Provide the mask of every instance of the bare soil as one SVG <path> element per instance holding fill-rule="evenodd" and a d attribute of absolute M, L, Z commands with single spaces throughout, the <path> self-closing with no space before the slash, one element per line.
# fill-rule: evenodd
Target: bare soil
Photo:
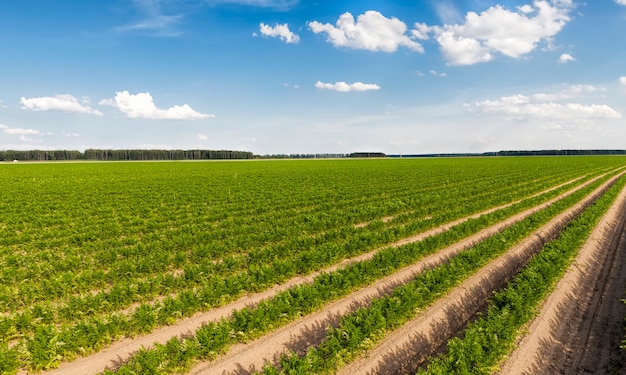
<path fill-rule="evenodd" d="M 225 355 L 215 361 L 200 363 L 191 370 L 190 374 L 251 374 L 261 369 L 265 363 L 275 364 L 282 354 L 292 351 L 303 355 L 309 347 L 318 345 L 323 339 L 328 328 L 336 326 L 341 316 L 361 306 L 366 306 L 372 299 L 381 297 L 397 287 L 411 280 L 418 273 L 441 264 L 451 257 L 512 225 L 535 212 L 546 207 L 553 200 L 524 212 L 486 229 L 471 237 L 424 259 L 339 300 L 329 305 L 322 311 L 308 315 L 259 339 L 249 343 L 236 345 Z M 367 358 L 342 369 L 340 373 L 350 374 L 389 373 L 393 371 L 390 367 L 407 362 L 397 357 L 398 352 L 406 351 L 406 343 L 416 340 L 415 332 L 422 332 L 418 339 L 436 346 L 457 330 L 456 326 L 457 322 L 466 322 L 491 294 L 492 290 L 503 285 L 509 275 L 513 274 L 533 254 L 539 250 L 547 240 L 557 235 L 561 228 L 608 188 L 608 183 L 590 195 L 585 201 L 566 213 L 562 214 L 551 222 L 551 227 L 542 228 L 535 236 L 531 236 L 527 242 L 495 261 L 439 302 L 437 308 L 431 309 L 420 315 L 418 326 L 424 330 L 407 325 L 376 348 L 380 353 L 369 353 Z"/>
<path fill-rule="evenodd" d="M 620 344 L 625 332 L 626 305 L 619 300 L 626 298 L 626 190 L 624 190 L 596 228 L 565 275 L 545 302 L 539 314 L 528 327 L 528 333 L 519 343 L 515 351 L 502 366 L 501 374 L 626 374 L 626 349 L 620 349 Z"/>
<path fill-rule="evenodd" d="M 231 348 L 228 353 L 214 362 L 200 364 L 191 372 L 208 374 L 227 373 L 244 374 L 253 369 L 258 369 L 267 361 L 273 362 L 281 352 L 288 350 L 302 352 L 307 348 L 320 342 L 327 327 L 336 325 L 340 316 L 386 293 L 397 286 L 411 279 L 415 273 L 445 262 L 448 258 L 482 240 L 499 232 L 518 221 L 592 182 L 591 180 L 550 201 L 526 211 L 485 230 L 447 249 L 402 270 L 397 273 L 355 293 L 329 305 L 322 311 L 309 315 L 246 345 L 238 345 Z M 216 321 L 231 314 L 233 310 L 256 304 L 261 300 L 271 298 L 281 291 L 299 284 L 312 282 L 314 278 L 323 272 L 331 272 L 348 264 L 368 259 L 374 256 L 380 249 L 346 261 L 304 277 L 295 277 L 287 282 L 260 293 L 245 296 L 230 304 L 207 312 L 199 313 L 174 325 L 157 329 L 151 334 L 133 339 L 124 339 L 97 353 L 68 363 L 62 363 L 58 369 L 45 372 L 47 374 L 96 374 L 108 367 L 115 367 L 126 360 L 135 352 L 143 347 L 148 348 L 155 343 L 164 343 L 171 338 L 191 334 L 203 324 L 210 321 Z M 396 246 L 421 240 L 425 237 L 435 235 L 463 222 L 496 210 L 495 208 L 436 228 L 425 233 L 404 240 L 392 245 Z M 224 371 L 216 372 L 219 366 Z M 498 208 L 509 207 L 512 203 Z"/>
<path fill-rule="evenodd" d="M 364 356 L 341 369 L 337 374 L 402 374 L 414 372 L 432 355 L 438 351 L 450 338 L 458 334 L 485 304 L 495 291 L 505 286 L 507 281 L 511 278 L 548 242 L 557 237 L 566 224 L 572 220 L 604 193 L 615 179 L 603 185 L 575 206 L 554 218 L 505 254 L 490 263 L 453 290 L 445 297 L 440 299 L 426 310 L 397 330 L 388 335 L 372 350 Z"/>

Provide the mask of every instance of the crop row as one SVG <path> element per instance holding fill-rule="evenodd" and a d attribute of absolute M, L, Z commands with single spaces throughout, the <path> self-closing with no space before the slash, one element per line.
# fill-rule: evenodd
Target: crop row
<path fill-rule="evenodd" d="M 476 222 L 459 225 L 460 233 L 453 230 L 442 235 L 428 238 L 422 242 L 383 250 L 370 261 L 364 261 L 316 278 L 313 284 L 306 284 L 288 290 L 267 301 L 262 301 L 257 307 L 235 311 L 231 317 L 216 323 L 210 323 L 197 331 L 194 337 L 182 339 L 174 338 L 164 345 L 156 345 L 154 349 L 141 351 L 126 364 L 119 369 L 119 373 L 133 373 L 146 370 L 167 373 L 178 370 L 199 359 L 210 359 L 223 352 L 231 345 L 238 342 L 245 342 L 260 336 L 299 317 L 321 308 L 330 301 L 345 295 L 401 268 L 428 254 L 457 241 L 477 227 Z M 512 235 L 522 236 L 530 230 L 575 202 L 599 184 L 598 182 L 556 203 L 549 208 L 506 230 L 506 234 L 502 234 L 489 240 L 477 250 L 467 251 L 455 258 L 455 266 L 446 265 L 424 273 L 424 278 L 412 285 L 419 286 L 441 271 L 448 282 L 459 282 L 459 277 L 448 277 L 456 272 L 468 273 L 467 266 L 459 268 L 466 256 L 472 261 L 481 258 L 481 251 L 494 252 L 502 251 L 506 244 L 501 241 Z M 432 280 L 437 280 L 436 285 L 426 284 L 433 287 L 423 289 L 423 293 L 433 293 L 427 298 L 433 298 L 443 291 L 437 288 L 447 285 L 437 276 Z M 490 219 L 502 220 L 502 216 L 494 214 Z M 173 355 L 172 347 L 177 348 L 179 355 Z M 485 224 L 490 221 L 486 218 L 481 218 Z M 371 329 L 371 324 L 363 324 Z M 349 334 L 348 337 L 361 337 Z"/>
<path fill-rule="evenodd" d="M 343 317 L 338 327 L 330 329 L 322 343 L 309 351 L 304 357 L 293 353 L 282 357 L 278 366 L 266 366 L 262 374 L 303 374 L 330 373 L 371 347 L 388 332 L 395 329 L 436 300 L 444 295 L 490 261 L 520 241 L 560 212 L 565 205 L 557 204 L 547 209 L 537 213 L 462 253 L 443 266 L 421 273 L 412 282 L 394 290 L 390 296 L 373 301 L 371 305 Z M 475 341 L 477 334 L 484 340 L 490 341 L 490 350 L 503 350 L 497 346 L 500 341 L 492 338 L 512 338 L 510 330 L 498 331 L 498 326 L 494 325 L 490 331 L 483 332 L 484 325 L 474 327 L 474 336 L 466 337 L 464 341 L 469 342 L 462 353 L 458 348 L 457 342 L 451 342 L 449 346 L 455 348 L 443 362 L 447 366 L 433 367 L 433 374 L 468 373 L 490 373 L 476 370 L 481 367 L 489 369 L 487 356 L 482 357 L 476 354 Z M 624 183 L 618 187 L 614 186 L 602 206 L 604 210 L 594 210 L 595 218 L 606 209 Z M 578 233 L 575 244 L 585 240 L 590 227 L 586 225 L 587 232 Z M 533 303 L 516 306 L 519 312 L 528 313 L 527 308 Z M 571 232 L 566 232 L 560 240 L 572 241 Z M 523 273 L 522 279 L 534 273 L 536 269 L 532 268 Z M 588 215 L 576 221 L 586 223 Z M 566 259 L 558 264 L 562 267 L 568 263 Z M 549 284 L 537 290 L 545 292 Z M 536 284 L 542 279 L 534 279 Z M 509 317 L 507 309 L 505 315 Z M 532 293 L 530 288 L 527 293 Z M 530 299 L 534 302 L 538 299 Z"/>
<path fill-rule="evenodd" d="M 0 202 L 7 219 L 0 224 L 0 257 L 3 263 L 0 302 L 5 312 L 0 319 L 0 358 L 19 358 L 20 365 L 35 369 L 53 367 L 59 362 L 99 350 L 120 337 L 146 333 L 159 326 L 230 301 L 244 293 L 258 291 L 297 275 L 305 274 L 463 216 L 518 199 L 584 174 L 592 176 L 620 164 L 617 160 L 567 164 L 558 159 L 531 163 L 515 170 L 509 162 L 493 165 L 478 161 L 439 165 L 440 171 L 414 161 L 397 163 L 298 163 L 299 172 L 284 162 L 258 168 L 248 164 L 195 164 L 175 163 L 153 164 L 29 165 L 0 182 L 14 195 Z M 488 216 L 491 221 L 561 192 L 564 188 Z M 485 221 L 476 220 L 455 229 L 455 235 L 478 230 Z M 119 312 L 137 302 L 145 303 L 129 312 Z M 365 221 L 371 224 L 358 229 L 354 226 Z M 394 219 L 386 223 L 379 219 L 393 215 Z M 166 297 L 151 303 L 155 296 Z"/>
<path fill-rule="evenodd" d="M 548 243 L 540 253 L 530 261 L 527 267 L 511 281 L 508 287 L 494 295 L 489 304 L 486 315 L 469 325 L 463 334 L 463 338 L 453 338 L 447 345 L 446 353 L 433 360 L 426 369 L 418 372 L 418 374 L 438 374 L 463 373 L 488 374 L 497 369 L 497 365 L 513 348 L 521 329 L 536 315 L 537 309 L 556 283 L 563 275 L 580 248 L 588 238 L 592 230 L 626 184 L 626 180 L 622 179 L 577 219 L 569 224 L 558 238 Z"/>
<path fill-rule="evenodd" d="M 21 322 L 15 325 L 23 332 L 28 332 L 32 325 L 29 321 L 57 322 L 61 323 L 74 320 L 84 315 L 91 316 L 99 312 L 108 313 L 124 307 L 131 303 L 144 301 L 156 295 L 164 295 L 174 290 L 181 291 L 199 287 L 206 283 L 209 277 L 224 278 L 243 269 L 254 269 L 259 264 L 264 265 L 276 258 L 284 259 L 288 263 L 304 252 L 324 246 L 341 247 L 361 252 L 370 248 L 384 244 L 442 222 L 445 218 L 438 217 L 434 219 L 424 220 L 419 217 L 412 222 L 400 221 L 391 225 L 375 225 L 359 230 L 352 227 L 345 227 L 323 233 L 317 237 L 305 236 L 298 237 L 278 246 L 264 247 L 244 255 L 227 257 L 218 262 L 207 259 L 198 259 L 196 264 L 185 266 L 179 278 L 170 273 L 162 273 L 145 281 L 131 280 L 125 283 L 117 282 L 107 292 L 69 297 L 68 302 L 62 305 L 54 304 L 37 304 L 30 311 L 19 313 L 11 319 Z M 154 250 L 150 256 L 145 256 L 143 261 L 150 261 L 154 264 L 168 264 L 166 260 L 158 259 L 167 253 Z M 471 196 L 460 205 L 464 210 L 480 208 L 491 201 L 482 201 L 482 206 L 477 205 Z M 63 274 L 54 281 L 56 285 L 71 285 L 71 280 L 64 280 Z M 28 298 L 12 295 L 11 301 L 25 303 Z M 43 281 L 41 287 L 51 291 L 55 289 L 50 283 Z M 296 272 L 301 273 L 311 270 L 311 266 L 306 266 L 306 259 L 304 265 Z M 499 197 L 509 197 L 501 191 L 492 194 Z M 265 286 L 256 282 L 251 290 Z M 129 269 L 126 273 L 133 273 L 136 269 Z M 126 264 L 134 262 L 131 257 Z M 177 254 L 178 259 L 185 255 Z M 345 252 L 336 254 L 345 256 Z M 6 322 L 1 327 L 8 327 Z"/>
<path fill-rule="evenodd" d="M 146 229 L 125 233 L 116 229 L 108 234 L 106 221 L 92 226 L 85 225 L 75 234 L 65 232 L 59 226 L 58 239 L 44 238 L 36 240 L 27 237 L 23 239 L 29 248 L 25 249 L 13 245 L 13 253 L 5 259 L 10 266 L 0 273 L 3 285 L 19 285 L 19 289 L 6 292 L 6 309 L 12 309 L 11 302 L 18 300 L 27 305 L 40 300 L 47 300 L 103 288 L 121 280 L 132 281 L 143 275 L 150 275 L 172 269 L 183 269 L 185 265 L 207 258 L 217 260 L 234 253 L 248 253 L 260 247 L 280 243 L 286 238 L 304 234 L 311 235 L 321 231 L 311 231 L 309 224 L 321 222 L 325 231 L 345 225 L 343 219 L 352 215 L 342 207 L 344 203 L 354 211 L 362 209 L 363 205 L 353 200 L 344 200 L 332 203 L 336 207 L 321 206 L 318 217 L 313 211 L 295 215 L 290 212 L 281 212 L 264 217 L 257 214 L 240 217 L 232 216 L 226 228 L 216 228 L 208 224 L 210 221 L 186 224 L 180 214 L 175 212 L 170 215 L 178 219 L 175 227 L 167 221 L 162 225 L 152 219 Z M 417 215 L 428 215 L 429 211 L 449 212 L 441 203 L 458 197 L 463 185 L 447 194 L 448 199 L 440 193 L 435 201 L 429 196 L 428 191 L 419 191 L 437 206 L 421 199 L 410 205 L 404 204 L 408 209 L 418 210 Z M 507 187 L 509 180 L 500 185 L 487 180 L 484 191 L 500 196 L 492 187 Z M 373 198 L 368 205 L 384 216 L 390 214 Z M 132 227 L 133 219 L 127 219 L 125 225 Z M 199 213 L 195 217 L 202 218 L 207 216 Z M 164 211 L 163 218 L 171 217 Z M 250 225 L 247 221 L 254 221 L 256 225 Z M 361 216 L 370 219 L 372 215 Z M 467 196 L 477 196 L 469 192 Z M 108 222 L 116 222 L 115 217 Z M 300 223 L 289 220 L 300 220 Z M 221 222 L 220 227 L 227 225 Z"/>

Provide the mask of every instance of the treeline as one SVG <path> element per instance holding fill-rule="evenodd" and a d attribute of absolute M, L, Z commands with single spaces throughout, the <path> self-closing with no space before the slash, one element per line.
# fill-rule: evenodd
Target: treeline
<path fill-rule="evenodd" d="M 255 155 L 255 158 L 260 159 L 318 159 L 341 158 L 345 158 L 349 156 L 345 154 L 324 153 L 322 154 L 273 154 L 259 155 Z"/>
<path fill-rule="evenodd" d="M 397 158 L 405 158 L 434 157 L 475 157 L 498 156 L 562 156 L 605 155 L 626 155 L 626 150 L 617 150 L 619 149 L 609 150 L 598 149 L 596 150 L 508 150 L 492 152 L 478 153 L 444 153 L 422 154 L 400 154 L 388 155 L 388 157 Z"/>
<path fill-rule="evenodd" d="M 12 150 L 0 151 L 0 161 L 52 161 L 56 160 L 60 161 L 75 160 L 106 160 L 113 161 L 136 160 L 216 160 L 239 159 L 250 159 L 254 158 L 253 152 L 242 151 L 220 150 L 145 150 L 135 149 L 129 150 L 107 149 L 88 149 L 83 152 L 72 150 L 32 150 L 24 151 Z"/>

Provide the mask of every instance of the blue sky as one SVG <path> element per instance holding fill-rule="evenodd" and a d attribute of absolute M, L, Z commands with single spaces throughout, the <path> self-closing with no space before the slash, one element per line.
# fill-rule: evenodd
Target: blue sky
<path fill-rule="evenodd" d="M 174 148 L 230 149 L 251 151 L 257 154 L 300 153 L 346 153 L 358 151 L 379 151 L 389 153 L 483 152 L 510 149 L 626 149 L 626 0 L 529 0 L 319 1 L 286 0 L 3 0 L 0 8 L 0 149 Z"/>

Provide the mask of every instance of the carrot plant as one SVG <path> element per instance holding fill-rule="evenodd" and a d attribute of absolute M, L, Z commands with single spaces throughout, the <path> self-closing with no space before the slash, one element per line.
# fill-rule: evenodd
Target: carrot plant
<path fill-rule="evenodd" d="M 622 178 L 620 182 L 616 184 L 593 205 L 588 208 L 580 217 L 568 224 L 558 238 L 548 243 L 511 282 L 507 288 L 497 293 L 490 301 L 487 314 L 469 325 L 463 335 L 463 339 L 454 338 L 447 345 L 447 352 L 433 360 L 426 369 L 419 371 L 418 374 L 490 374 L 497 369 L 498 362 L 513 349 L 517 337 L 520 333 L 521 328 L 536 316 L 538 307 L 563 275 L 580 248 L 603 215 L 626 184 L 626 179 Z"/>
<path fill-rule="evenodd" d="M 336 299 L 410 264 L 422 257 L 457 241 L 472 231 L 477 231 L 486 225 L 476 225 L 476 222 L 502 219 L 503 212 L 497 212 L 458 226 L 458 232 L 453 230 L 437 236 L 430 237 L 421 242 L 381 251 L 372 260 L 357 263 L 331 273 L 318 276 L 313 283 L 290 288 L 271 299 L 262 301 L 256 306 L 233 312 L 232 317 L 208 324 L 197 330 L 194 336 L 181 339 L 175 338 L 171 339 L 196 352 L 195 356 L 185 357 L 185 361 L 181 362 L 164 354 L 168 345 L 155 345 L 152 349 L 137 354 L 116 371 L 122 374 L 130 374 L 138 372 L 147 357 L 160 358 L 162 362 L 158 366 L 160 373 L 169 373 L 175 369 L 188 367 L 194 361 L 200 359 L 211 359 L 227 350 L 230 345 L 256 338 L 301 316 L 317 310 L 330 301 Z M 541 211 L 454 258 L 450 263 L 423 273 L 409 286 L 401 288 L 391 297 L 382 299 L 369 309 L 362 309 L 344 319 L 344 323 L 356 329 L 348 332 L 340 329 L 331 331 L 332 340 L 326 340 L 332 352 L 312 350 L 312 357 L 300 358 L 292 355 L 283 360 L 299 369 L 308 364 L 322 364 L 327 367 L 315 371 L 331 371 L 349 352 L 351 356 L 359 349 L 364 338 L 370 339 L 375 332 L 380 332 L 381 326 L 372 321 L 383 322 L 383 329 L 389 329 L 397 325 L 418 307 L 428 304 L 472 272 L 560 212 L 572 205 L 600 184 L 600 180 Z M 364 334 L 358 329 L 372 329 Z M 372 313 L 372 317 L 366 315 Z"/>
<path fill-rule="evenodd" d="M 580 176 L 592 177 L 624 163 L 620 158 L 496 158 L 492 159 L 364 160 L 240 163 L 112 163 L 0 165 L 1 210 L 0 235 L 0 339 L 0 362 L 27 368 L 53 367 L 60 361 L 92 353 L 122 337 L 142 334 L 186 316 L 229 302 L 245 293 L 262 290 L 295 275 L 302 275 L 444 223 L 504 203 L 514 201 Z M 41 342 L 55 347 L 39 352 Z M 49 328 L 54 339 L 44 336 Z"/>
<path fill-rule="evenodd" d="M 368 307 L 364 307 L 342 317 L 339 326 L 328 331 L 324 340 L 319 346 L 311 349 L 305 356 L 301 357 L 294 353 L 282 356 L 277 369 L 272 366 L 266 366 L 262 373 L 267 375 L 276 373 L 295 374 L 333 373 L 341 364 L 349 362 L 358 354 L 372 345 L 389 331 L 398 327 L 414 316 L 415 311 L 422 310 L 473 274 L 493 259 L 529 235 L 558 214 L 581 198 L 584 192 L 580 192 L 528 217 L 494 236 L 461 253 L 442 266 L 421 273 L 410 282 L 398 288 L 389 296 L 374 300 Z M 453 373 L 452 368 L 437 373 L 443 374 Z M 458 366 L 457 362 L 451 361 L 452 366 Z M 471 353 L 463 353 L 467 356 Z"/>

